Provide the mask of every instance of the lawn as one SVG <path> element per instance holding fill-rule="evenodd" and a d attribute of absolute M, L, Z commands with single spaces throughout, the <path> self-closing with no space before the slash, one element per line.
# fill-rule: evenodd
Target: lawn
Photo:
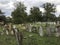
<path fill-rule="evenodd" d="M 23 45 L 60 45 L 60 37 L 56 38 L 58 37 L 53 36 L 47 37 L 49 36 L 44 36 L 42 37 L 38 35 L 40 34 L 36 33 L 31 32 L 31 33 L 24 30 L 23 31 L 23 37 L 24 37 L 23 41 Z M 10 35 L 2 34 L 4 35 L 0 35 L 0 45 L 17 45 L 17 43 L 16 39 L 14 35 Z M 0 26 L 0 31 L 2 31 L 2 28 Z M 24 27 L 24 26 L 23 25 L 23 27 Z"/>
<path fill-rule="evenodd" d="M 31 33 L 24 31 L 23 34 L 24 38 L 23 41 L 23 45 L 60 45 L 60 38 L 58 36 L 58 38 L 53 36 L 49 37 L 45 36 L 44 37 L 40 37 L 37 33 Z M 0 44 L 3 45 L 17 45 L 17 42 L 15 36 L 11 35 L 7 35 L 3 34 L 5 35 L 0 35 Z"/>

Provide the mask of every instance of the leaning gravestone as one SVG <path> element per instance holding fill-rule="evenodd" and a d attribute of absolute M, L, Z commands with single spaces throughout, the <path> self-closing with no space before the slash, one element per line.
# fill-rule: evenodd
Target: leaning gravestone
<path fill-rule="evenodd" d="M 24 45 L 22 44 L 23 40 L 23 33 L 21 32 L 19 32 L 19 28 L 18 30 L 14 24 L 13 29 L 15 30 L 13 30 L 15 34 L 17 42 L 18 45 Z"/>
<path fill-rule="evenodd" d="M 43 29 L 40 25 L 39 30 L 39 35 L 42 36 L 43 36 Z"/>

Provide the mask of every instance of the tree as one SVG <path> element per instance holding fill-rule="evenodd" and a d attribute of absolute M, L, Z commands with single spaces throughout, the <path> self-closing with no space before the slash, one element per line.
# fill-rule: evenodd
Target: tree
<path fill-rule="evenodd" d="M 38 7 L 35 7 L 31 8 L 30 12 L 29 19 L 31 22 L 36 22 L 41 21 L 42 15 L 42 13 Z"/>
<path fill-rule="evenodd" d="M 12 23 L 12 18 L 10 17 L 6 17 L 6 22 L 8 23 Z"/>
<path fill-rule="evenodd" d="M 49 3 L 45 3 L 44 5 L 43 3 L 43 9 L 44 7 L 45 11 L 43 15 L 43 21 L 55 21 L 56 19 L 56 17 L 54 13 L 56 12 L 56 8 L 54 4 Z"/>
<path fill-rule="evenodd" d="M 60 14 L 57 18 L 57 21 L 60 21 Z"/>
<path fill-rule="evenodd" d="M 13 22 L 16 24 L 25 23 L 26 21 L 26 19 L 27 13 L 25 12 L 26 8 L 23 3 L 20 2 L 16 4 L 16 8 L 12 13 Z"/>
<path fill-rule="evenodd" d="M 0 10 L 0 22 L 3 21 L 4 21 L 5 24 L 6 22 L 6 18 L 3 12 Z"/>

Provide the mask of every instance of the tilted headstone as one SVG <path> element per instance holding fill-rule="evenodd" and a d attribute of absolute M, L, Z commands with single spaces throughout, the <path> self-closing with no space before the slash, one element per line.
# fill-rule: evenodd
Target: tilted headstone
<path fill-rule="evenodd" d="M 40 25 L 39 30 L 39 35 L 42 36 L 43 36 L 43 29 Z"/>
<path fill-rule="evenodd" d="M 18 45 L 22 45 L 23 37 L 23 33 L 22 32 L 18 32 L 20 31 L 16 28 L 15 24 L 13 27 L 16 38 Z"/>

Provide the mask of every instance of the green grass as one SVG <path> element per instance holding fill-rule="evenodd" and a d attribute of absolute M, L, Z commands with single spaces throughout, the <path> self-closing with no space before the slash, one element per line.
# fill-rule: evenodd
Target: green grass
<path fill-rule="evenodd" d="M 60 38 L 54 37 L 55 36 L 47 37 L 48 36 L 41 37 L 36 33 L 32 33 L 24 31 L 23 34 L 23 35 L 25 38 L 23 40 L 23 45 L 60 45 Z M 15 36 L 9 35 L 7 35 L 3 34 L 5 35 L 0 35 L 0 45 L 17 45 L 17 44 Z M 28 35 L 33 35 L 31 37 Z"/>
<path fill-rule="evenodd" d="M 4 34 L 5 35 L 0 35 L 0 45 L 17 45 L 16 40 L 14 36 L 10 35 L 9 36 Z"/>
<path fill-rule="evenodd" d="M 31 37 L 27 37 L 27 39 L 24 39 L 28 41 L 26 43 L 30 43 L 30 45 L 60 45 L 60 38 L 54 37 L 55 36 L 47 37 L 48 36 L 41 37 L 37 34 L 33 33 L 29 33 L 25 32 L 26 35 L 24 36 L 29 36 L 30 34 L 34 35 Z M 28 44 L 26 44 L 26 45 L 27 45 Z"/>
<path fill-rule="evenodd" d="M 51 36 L 51 37 L 46 36 L 40 37 L 38 33 L 32 33 L 24 31 L 23 30 L 23 35 L 24 39 L 23 40 L 23 45 L 60 45 L 60 37 L 56 38 L 58 37 Z M 4 35 L 0 35 L 0 45 L 17 45 L 17 42 L 15 36 L 11 35 L 7 35 L 3 34 Z M 2 28 L 0 26 L 0 31 L 2 31 Z M 31 35 L 33 36 L 28 36 Z"/>

